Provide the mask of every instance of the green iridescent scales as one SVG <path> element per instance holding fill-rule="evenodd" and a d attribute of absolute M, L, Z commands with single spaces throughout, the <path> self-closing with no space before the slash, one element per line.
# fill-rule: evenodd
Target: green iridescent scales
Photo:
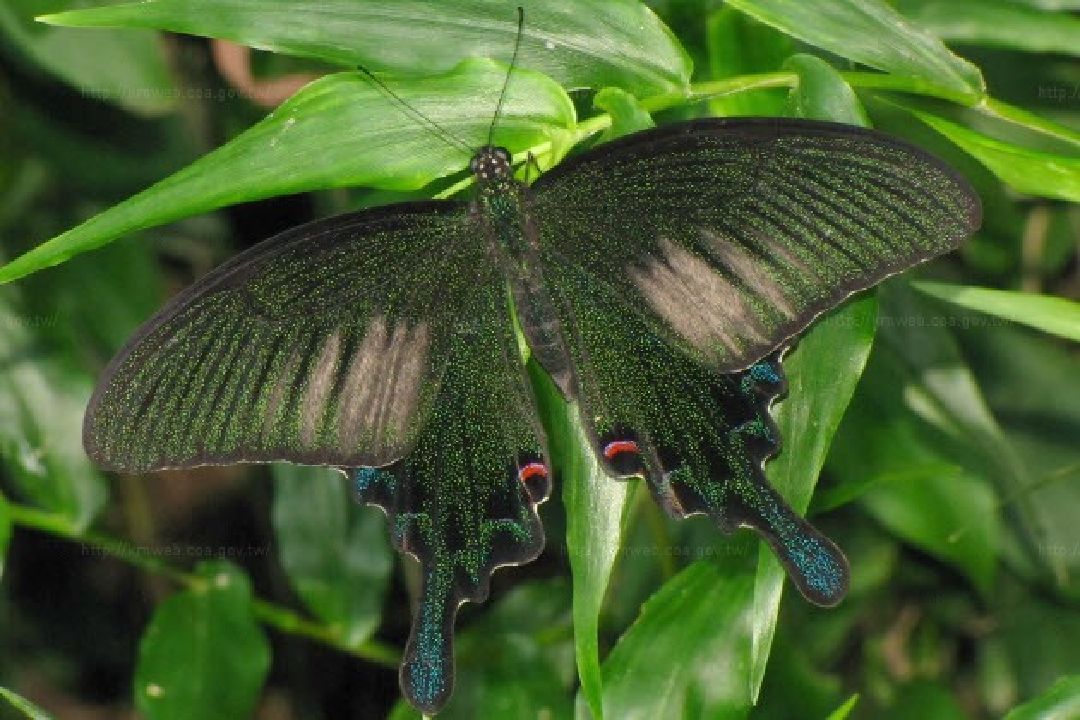
<path fill-rule="evenodd" d="M 453 686 L 452 632 L 458 605 L 485 598 L 493 569 L 534 559 L 544 544 L 536 507 L 551 490 L 545 443 L 517 349 L 512 311 L 532 352 L 568 398 L 579 400 L 596 451 L 612 475 L 645 474 L 658 501 L 675 517 L 707 512 L 724 531 L 750 526 L 770 542 L 803 595 L 820 604 L 837 603 L 847 587 L 847 563 L 838 549 L 793 512 L 764 480 L 762 465 L 781 443 L 767 409 L 785 387 L 779 358 L 795 334 L 844 298 L 916 263 L 955 248 L 979 224 L 978 198 L 954 172 L 922 151 L 877 133 L 832 124 L 774 119 L 701 120 L 639 133 L 577 155 L 526 187 L 512 179 L 506 151 L 485 146 L 472 161 L 479 188 L 474 203 L 429 202 L 387 206 L 297 227 L 239 255 L 178 296 L 134 336 L 108 367 L 88 408 L 83 437 L 88 453 L 104 467 L 131 472 L 214 463 L 287 461 L 336 466 L 349 473 L 362 500 L 385 508 L 396 546 L 420 559 L 425 578 L 400 676 L 406 697 L 429 713 L 443 707 Z"/>

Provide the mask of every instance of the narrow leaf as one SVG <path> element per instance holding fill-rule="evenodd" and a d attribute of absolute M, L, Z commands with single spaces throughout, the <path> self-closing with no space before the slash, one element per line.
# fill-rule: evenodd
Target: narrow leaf
<path fill-rule="evenodd" d="M 631 493 L 631 482 L 613 480 L 601 470 L 580 421 L 578 406 L 564 401 L 550 379 L 534 361 L 529 361 L 528 369 L 539 403 L 557 473 L 561 479 L 567 527 L 566 539 L 572 578 L 572 611 L 576 661 L 583 694 L 596 720 L 603 718 L 602 695 L 603 690 L 599 656 L 599 617 L 604 597 L 619 550 L 623 519 Z"/>
<path fill-rule="evenodd" d="M 175 594 L 159 605 L 142 639 L 134 680 L 135 704 L 141 714 L 149 720 L 186 720 L 190 718 L 209 720 L 233 720 L 250 716 L 267 673 L 270 659 L 269 645 L 253 614 L 250 584 L 243 572 L 226 561 L 202 562 L 198 568 L 200 585 Z"/>
<path fill-rule="evenodd" d="M 1069 340 L 1080 341 L 1080 303 L 1064 298 L 1017 291 L 1009 291 L 922 281 L 913 283 L 915 288 L 927 294 L 950 303 L 1022 324 Z"/>
<path fill-rule="evenodd" d="M 826 720 L 846 720 L 854 709 L 857 704 L 859 699 L 858 693 L 854 694 L 826 718 Z"/>
<path fill-rule="evenodd" d="M 12 533 L 12 522 L 10 514 L 10 508 L 8 500 L 0 493 L 0 578 L 2 578 L 8 548 Z"/>
<path fill-rule="evenodd" d="M 902 105 L 914 115 L 978 160 L 1003 182 L 1020 192 L 1038 196 L 1080 202 L 1080 157 L 1068 157 L 1047 152 L 1026 149 L 982 134 L 971 129 L 924 111 Z"/>
<path fill-rule="evenodd" d="M 1005 720 L 1068 720 L 1080 716 L 1080 676 L 1074 675 L 1058 679 L 1045 693 L 1015 708 L 1005 716 Z"/>
<path fill-rule="evenodd" d="M 38 0 L 7 0 L 0 4 L 0 34 L 34 66 L 59 78 L 90 97 L 115 104 L 142 115 L 159 115 L 171 110 L 176 104 L 177 94 L 166 65 L 163 50 L 158 37 L 154 33 L 108 30 L 96 35 L 68 28 L 46 27 L 34 22 L 34 15 L 46 7 L 58 11 L 77 4 L 75 0 L 53 0 L 46 4 Z"/>
<path fill-rule="evenodd" d="M 275 484 L 272 518 L 280 561 L 296 591 L 309 609 L 331 627 L 346 644 L 356 646 L 367 640 L 379 625 L 392 563 L 384 515 L 375 508 L 361 506 L 351 500 L 346 480 L 335 470 L 279 463 L 272 467 Z"/>
<path fill-rule="evenodd" d="M 0 687 L 0 701 L 4 702 L 19 713 L 19 717 L 25 718 L 28 720 L 52 720 L 52 716 L 48 714 L 32 703 L 14 692 L 8 688 Z M 4 717 L 8 716 L 5 712 Z"/>
<path fill-rule="evenodd" d="M 644 4 L 633 0 L 521 0 L 517 3 L 488 0 L 453 1 L 389 0 L 153 0 L 49 15 L 40 19 L 58 25 L 145 27 L 233 40 L 259 48 L 352 66 L 363 65 L 377 71 L 429 75 L 447 72 L 467 57 L 490 57 L 509 63 L 517 34 L 516 4 L 524 7 L 524 26 L 519 61 L 520 67 L 543 72 L 569 88 L 619 86 L 639 96 L 686 87 L 690 73 L 690 59 L 666 26 Z"/>
<path fill-rule="evenodd" d="M 869 355 L 876 325 L 877 301 L 872 294 L 853 302 L 819 322 L 801 341 L 784 364 L 790 382 L 788 396 L 775 414 L 783 442 L 780 455 L 765 466 L 768 479 L 798 513 L 806 511 L 834 434 L 850 401 Z M 865 114 L 855 95 L 839 75 L 823 61 L 798 55 L 791 64 L 799 75 L 799 83 L 792 93 L 792 105 L 813 119 L 855 122 L 865 119 Z M 754 607 L 751 617 L 750 696 L 756 701 L 763 680 L 775 629 L 785 574 L 779 562 L 767 547 L 761 547 L 754 589 Z"/>
<path fill-rule="evenodd" d="M 1080 19 L 1065 13 L 1052 13 L 1024 6 L 1013 0 L 915 0 L 900 0 L 896 8 L 904 15 L 942 39 L 949 41 L 1007 48 L 1039 53 L 1054 53 L 1080 55 Z"/>
<path fill-rule="evenodd" d="M 465 170 L 470 151 L 450 145 L 403 111 L 357 73 L 341 73 L 312 82 L 251 129 L 168 178 L 32 250 L 0 269 L 0 283 L 7 282 L 100 246 L 127 233 L 240 202 L 306 190 L 357 185 L 400 190 L 418 189 L 438 178 Z M 486 60 L 472 60 L 441 77 L 392 81 L 394 91 L 400 98 L 471 147 L 484 142 L 506 68 Z M 521 71 L 515 75 L 494 140 L 514 150 L 533 148 L 541 155 L 554 137 L 564 134 L 574 125 L 574 108 L 562 88 L 542 75 Z"/>
<path fill-rule="evenodd" d="M 672 720 L 685 717 L 708 717 L 717 720 L 744 718 L 751 704 L 745 679 L 749 671 L 750 639 L 748 631 L 753 610 L 753 578 L 747 573 L 732 573 L 726 564 L 700 559 L 664 585 L 643 607 L 639 618 L 620 639 L 604 663 L 604 708 L 606 716 L 623 720 Z M 708 712 L 689 714 L 688 708 L 707 706 Z"/>
<path fill-rule="evenodd" d="M 729 0 L 728 4 L 807 43 L 862 64 L 896 75 L 914 77 L 970 100 L 975 100 L 985 93 L 985 84 L 977 68 L 951 52 L 934 36 L 913 26 L 882 0 Z"/>

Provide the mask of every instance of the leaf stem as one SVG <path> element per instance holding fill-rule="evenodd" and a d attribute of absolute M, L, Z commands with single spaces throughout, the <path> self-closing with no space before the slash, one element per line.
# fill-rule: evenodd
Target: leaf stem
<path fill-rule="evenodd" d="M 115 557 L 143 570 L 163 576 L 186 588 L 200 588 L 206 580 L 177 568 L 127 542 L 96 532 L 82 532 L 67 518 L 59 514 L 10 502 L 9 507 L 10 520 L 15 524 L 83 544 L 89 554 L 101 554 Z M 400 652 L 392 646 L 370 638 L 361 644 L 349 644 L 335 628 L 306 618 L 293 610 L 256 597 L 252 604 L 254 616 L 264 624 L 286 633 L 315 641 L 376 664 L 393 669 L 399 664 Z"/>

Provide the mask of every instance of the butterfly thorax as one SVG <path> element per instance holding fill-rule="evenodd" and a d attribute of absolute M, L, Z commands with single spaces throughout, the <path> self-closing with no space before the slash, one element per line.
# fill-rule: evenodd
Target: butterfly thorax
<path fill-rule="evenodd" d="M 566 394 L 570 394 L 570 361 L 557 314 L 542 276 L 539 258 L 539 234 L 532 213 L 531 190 L 513 177 L 509 153 L 503 148 L 488 146 L 481 149 L 473 159 L 470 167 L 477 179 L 477 191 L 470 208 L 473 221 L 485 235 L 493 260 L 505 273 L 517 317 L 533 354 Z"/>

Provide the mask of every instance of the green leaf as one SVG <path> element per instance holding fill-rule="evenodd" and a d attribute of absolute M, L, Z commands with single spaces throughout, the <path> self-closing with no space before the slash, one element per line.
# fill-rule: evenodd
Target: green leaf
<path fill-rule="evenodd" d="M 46 4 L 39 0 L 7 0 L 0 4 L 0 33 L 33 65 L 63 80 L 92 98 L 107 101 L 143 115 L 163 114 L 175 107 L 177 96 L 158 37 L 154 33 L 109 30 L 96 37 L 80 31 L 67 28 L 47 27 L 34 22 L 34 15 L 46 7 L 59 11 L 77 4 L 77 0 L 53 0 Z"/>
<path fill-rule="evenodd" d="M 788 36 L 767 25 L 761 23 L 729 6 L 725 5 L 711 14 L 706 22 L 706 42 L 711 77 L 719 79 L 733 78 L 745 74 L 766 72 L 779 70 L 785 59 L 791 54 L 793 43 Z M 764 91 L 739 93 L 712 98 L 708 101 L 710 114 L 718 116 L 773 116 L 782 114 L 784 108 L 783 91 L 779 89 L 769 89 Z"/>
<path fill-rule="evenodd" d="M 357 646 L 367 640 L 379 625 L 392 564 L 384 514 L 375 509 L 361 506 L 351 500 L 346 481 L 336 470 L 279 463 L 272 467 L 275 484 L 272 518 L 280 561 L 293 586 L 307 607 L 328 625 L 348 645 Z"/>
<path fill-rule="evenodd" d="M 64 516 L 75 531 L 85 530 L 105 501 L 106 489 L 103 478 L 92 467 L 83 450 L 81 440 L 82 415 L 91 391 L 91 380 L 44 347 L 37 326 L 62 322 L 58 315 L 35 316 L 18 313 L 6 295 L 0 297 L 0 453 L 19 492 L 39 505 Z"/>
<path fill-rule="evenodd" d="M 457 670 L 454 693 L 446 708 L 438 714 L 439 720 L 472 720 L 476 718 L 542 718 L 546 720 L 571 720 L 570 690 L 573 684 L 569 586 L 561 579 L 529 582 L 517 586 L 489 608 L 469 627 L 461 632 L 456 644 Z M 422 715 L 402 699 L 394 708 L 389 720 L 418 720 Z"/>
<path fill-rule="evenodd" d="M 768 479 L 797 512 L 804 513 L 808 507 L 833 437 L 843 417 L 868 358 L 876 327 L 877 301 L 873 295 L 867 295 L 820 321 L 801 341 L 784 364 L 789 381 L 788 395 L 774 414 L 784 442 L 780 455 L 765 466 Z M 752 649 L 749 683 L 755 700 L 762 684 L 774 633 L 785 574 L 780 563 L 767 547 L 762 546 L 759 553 L 751 619 Z"/>
<path fill-rule="evenodd" d="M 819 321 L 801 341 L 784 364 L 789 381 L 788 395 L 775 414 L 783 443 L 780 455 L 766 465 L 767 478 L 797 512 L 806 512 L 833 436 L 841 421 L 869 355 L 876 325 L 877 302 L 874 296 L 867 295 Z M 857 99 L 840 76 L 825 63 L 805 56 L 797 56 L 792 65 L 801 80 L 792 93 L 794 106 L 812 119 L 854 122 L 866 117 Z M 785 572 L 768 547 L 762 546 L 759 554 L 750 631 L 752 635 L 749 684 L 752 698 L 756 701 L 763 680 L 775 630 Z"/>
<path fill-rule="evenodd" d="M 629 134 L 654 127 L 655 123 L 648 111 L 644 109 L 635 97 L 619 88 L 609 87 L 599 91 L 593 99 L 593 103 L 595 107 L 611 116 L 611 124 L 597 140 L 602 143 Z"/>
<path fill-rule="evenodd" d="M 717 720 L 744 718 L 750 706 L 748 685 L 750 638 L 746 630 L 753 614 L 753 577 L 747 572 L 731 572 L 730 564 L 700 559 L 678 574 L 645 603 L 637 620 L 619 640 L 604 663 L 604 715 L 621 720 L 672 720 L 690 717 L 707 717 Z"/>
<path fill-rule="evenodd" d="M 12 520 L 10 514 L 10 508 L 8 500 L 0 493 L 0 578 L 2 578 L 8 548 L 12 533 Z"/>
<path fill-rule="evenodd" d="M 998 544 L 997 501 L 992 489 L 983 481 L 961 472 L 950 476 L 910 475 L 901 481 L 876 483 L 862 496 L 862 503 L 879 522 L 903 540 L 965 571 L 975 584 L 986 593 L 990 588 L 997 560 L 993 550 Z"/>
<path fill-rule="evenodd" d="M 913 26 L 882 0 L 729 0 L 728 4 L 800 40 L 848 59 L 892 74 L 917 78 L 968 101 L 974 101 L 985 93 L 985 85 L 978 68 L 952 53 L 932 35 Z"/>
<path fill-rule="evenodd" d="M 857 704 L 859 699 L 859 694 L 855 693 L 824 720 L 846 720 L 850 715 Z"/>
<path fill-rule="evenodd" d="M 805 54 L 795 54 L 784 63 L 784 69 L 794 71 L 798 76 L 798 82 L 789 95 L 789 114 L 799 117 L 833 121 L 866 127 L 869 123 L 865 112 L 853 90 L 829 64 L 816 56 Z"/>
<path fill-rule="evenodd" d="M 1024 292 L 1000 290 L 923 281 L 912 283 L 913 287 L 929 295 L 956 305 L 1023 324 L 1048 333 L 1074 341 L 1080 341 L 1080 303 L 1069 299 Z"/>
<path fill-rule="evenodd" d="M 1054 53 L 1080 55 L 1080 19 L 1065 13 L 1050 13 L 1034 8 L 1025 7 L 1014 0 L 899 0 L 896 10 L 944 40 L 1042 53 Z"/>
<path fill-rule="evenodd" d="M 982 134 L 951 121 L 909 106 L 901 105 L 929 126 L 947 138 L 987 167 L 997 177 L 1017 191 L 1037 196 L 1080 202 L 1080 157 L 1068 157 L 1052 153 L 1023 148 Z"/>
<path fill-rule="evenodd" d="M 524 7 L 524 25 L 518 64 L 549 75 L 568 88 L 619 86 L 638 96 L 685 88 L 690 74 L 690 60 L 668 28 L 643 4 L 634 0 L 519 0 L 515 5 L 497 0 L 381 0 L 261 0 L 156 0 L 43 16 L 44 21 L 60 25 L 145 27 L 233 40 L 259 48 L 375 70 L 417 75 L 445 73 L 467 57 L 489 57 L 509 62 L 517 35 L 516 4 Z M 484 112 L 489 118 L 494 105 L 483 104 Z"/>
<path fill-rule="evenodd" d="M 1005 716 L 1005 720 L 1068 720 L 1080 716 L 1080 674 L 1061 678 L 1043 694 L 1015 708 Z"/>
<path fill-rule="evenodd" d="M 989 481 L 995 481 L 1004 496 L 1027 484 L 1029 475 L 995 421 L 945 325 L 945 319 L 934 314 L 901 284 L 891 283 L 882 292 L 882 328 L 863 383 L 839 433 L 830 456 L 830 472 L 840 482 L 836 487 L 864 485 L 862 501 L 875 518 L 897 535 L 962 571 L 980 591 L 990 591 L 1001 541 L 997 495 Z M 1025 523 L 1035 520 L 1029 508 L 1024 508 Z"/>
<path fill-rule="evenodd" d="M 0 268 L 0 283 L 7 282 L 100 246 L 124 234 L 235 203 L 315 189 L 358 185 L 399 190 L 418 189 L 438 178 L 466 169 L 469 152 L 446 143 L 355 72 L 331 75 L 309 84 L 254 127 L 168 178 L 49 241 Z M 486 60 L 470 60 L 443 77 L 391 81 L 393 90 L 400 98 L 470 146 L 478 146 L 485 140 L 506 68 Z M 519 70 L 514 77 L 494 140 L 514 150 L 530 148 L 541 157 L 555 139 L 566 134 L 575 124 L 574 107 L 562 88 L 544 76 Z"/>
<path fill-rule="evenodd" d="M 577 404 L 566 404 L 550 379 L 533 359 L 527 367 L 539 404 L 557 475 L 561 480 L 567 527 L 566 541 L 573 585 L 572 608 L 576 661 L 583 694 L 596 720 L 603 718 L 602 695 L 602 679 L 599 656 L 599 616 L 610 577 L 618 555 L 623 524 L 635 481 L 615 481 L 602 471 L 581 423 Z"/>
<path fill-rule="evenodd" d="M 186 720 L 193 717 L 208 720 L 233 720 L 250 716 L 269 668 L 270 655 L 269 644 L 254 618 L 250 584 L 243 572 L 227 561 L 201 562 L 197 569 L 199 582 L 195 587 L 174 594 L 158 606 L 142 639 L 133 683 L 136 707 L 147 720 Z"/>
<path fill-rule="evenodd" d="M 52 720 L 52 716 L 48 714 L 29 701 L 7 688 L 0 687 L 0 698 L 13 708 L 20 713 L 20 717 L 26 718 L 29 720 Z"/>

